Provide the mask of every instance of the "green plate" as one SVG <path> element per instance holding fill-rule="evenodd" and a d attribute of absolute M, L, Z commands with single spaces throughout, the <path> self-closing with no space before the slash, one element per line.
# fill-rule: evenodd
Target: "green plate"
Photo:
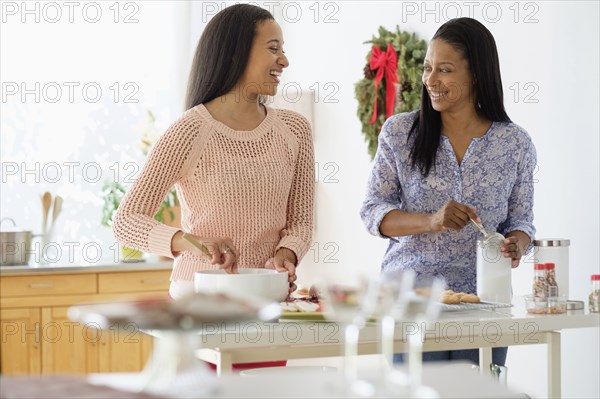
<path fill-rule="evenodd" d="M 325 321 L 325 318 L 323 312 L 282 312 L 279 318 L 281 320 L 296 320 L 317 321 Z"/>
<path fill-rule="evenodd" d="M 287 320 L 310 321 L 317 321 L 336 322 L 333 320 L 327 320 L 325 317 L 323 312 L 282 312 L 279 318 L 281 320 Z M 377 317 L 370 317 L 367 321 L 367 323 L 377 323 Z"/>

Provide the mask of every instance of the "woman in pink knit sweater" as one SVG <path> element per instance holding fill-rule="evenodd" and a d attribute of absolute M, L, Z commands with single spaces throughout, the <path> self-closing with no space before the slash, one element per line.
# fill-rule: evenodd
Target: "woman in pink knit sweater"
<path fill-rule="evenodd" d="M 267 10 L 247 4 L 238 4 L 224 9 L 208 23 L 199 41 L 189 78 L 186 111 L 160 138 L 153 148 L 136 182 L 127 193 L 114 218 L 113 231 L 116 238 L 125 245 L 148 252 L 175 258 L 171 280 L 170 295 L 176 299 L 193 290 L 194 271 L 221 268 L 232 274 L 238 268 L 259 268 L 266 267 L 289 272 L 290 291 L 295 290 L 296 266 L 309 248 L 313 229 L 314 159 L 311 129 L 307 120 L 298 113 L 266 107 L 261 99 L 275 94 L 283 70 L 289 64 L 283 49 L 282 30 Z M 153 218 L 164 198 L 172 186 L 176 187 L 182 210 L 182 228 L 175 228 L 158 222 Z M 211 256 L 207 256 L 182 238 L 184 232 L 193 236 L 210 250 Z"/>

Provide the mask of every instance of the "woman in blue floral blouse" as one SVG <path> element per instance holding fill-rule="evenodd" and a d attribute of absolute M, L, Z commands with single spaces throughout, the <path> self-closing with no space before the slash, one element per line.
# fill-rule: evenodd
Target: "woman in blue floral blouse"
<path fill-rule="evenodd" d="M 513 268 L 518 266 L 522 255 L 532 242 L 535 232 L 533 224 L 533 175 L 536 164 L 536 150 L 528 133 L 510 120 L 503 106 L 503 94 L 496 43 L 492 35 L 480 22 L 470 18 L 457 18 L 449 21 L 440 27 L 430 42 L 424 65 L 421 110 L 396 115 L 389 118 L 381 129 L 377 153 L 361 215 L 369 232 L 390 240 L 382 265 L 382 270 L 413 269 L 419 277 L 442 276 L 453 291 L 476 293 L 476 244 L 480 234 L 469 220 L 480 221 L 486 229 L 502 233 L 506 238 L 501 249 L 504 256 L 511 258 Z M 478 350 L 425 353 L 425 359 L 447 360 L 468 359 L 477 362 Z M 506 348 L 494 348 L 493 363 L 504 366 L 506 356 Z"/>

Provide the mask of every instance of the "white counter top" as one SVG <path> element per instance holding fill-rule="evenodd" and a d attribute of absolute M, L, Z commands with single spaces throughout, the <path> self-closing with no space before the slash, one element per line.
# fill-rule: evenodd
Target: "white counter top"
<path fill-rule="evenodd" d="M 498 341 L 498 347 L 501 343 L 499 337 L 504 337 L 508 345 L 522 341 L 536 343 L 535 334 L 539 332 L 576 328 L 598 327 L 600 323 L 600 313 L 590 313 L 586 310 L 567 311 L 563 314 L 541 315 L 527 314 L 522 296 L 516 296 L 513 301 L 514 307 L 491 310 L 478 310 L 442 312 L 438 320 L 426 324 L 404 321 L 396 323 L 396 338 L 399 349 L 407 342 L 408 336 L 418 334 L 432 341 L 425 343 L 427 347 L 432 346 L 432 350 L 447 350 L 442 346 L 452 346 L 460 341 L 464 341 L 461 349 L 480 346 L 481 342 L 492 344 Z M 307 320 L 303 321 L 282 319 L 270 322 L 205 323 L 204 331 L 200 331 L 202 348 L 217 348 L 221 351 L 235 351 L 252 350 L 259 347 L 314 345 L 318 346 L 335 345 L 343 342 L 343 329 L 339 324 L 332 322 Z M 376 345 L 379 339 L 379 326 L 375 323 L 370 323 L 360 330 L 360 342 Z M 161 331 L 147 330 L 150 335 L 161 336 Z M 264 361 L 272 359 L 250 360 L 253 361 Z M 329 355 L 323 349 L 323 356 Z"/>
<path fill-rule="evenodd" d="M 173 260 L 163 261 L 157 257 L 150 257 L 146 260 L 141 262 L 116 262 L 112 259 L 102 259 L 97 262 L 91 263 L 82 262 L 47 264 L 39 264 L 31 263 L 28 265 L 6 266 L 0 266 L 0 276 L 11 275 L 36 274 L 42 274 L 59 272 L 62 273 L 73 273 L 121 271 L 158 270 L 171 269 L 173 265 Z"/>

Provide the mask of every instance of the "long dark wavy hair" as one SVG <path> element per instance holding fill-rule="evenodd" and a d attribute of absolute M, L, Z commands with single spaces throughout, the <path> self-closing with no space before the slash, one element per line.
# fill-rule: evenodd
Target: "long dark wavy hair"
<path fill-rule="evenodd" d="M 185 108 L 189 109 L 217 98 L 231 91 L 246 69 L 252 45 L 257 29 L 258 23 L 267 20 L 275 20 L 270 12 L 260 7 L 248 4 L 236 4 L 223 9 L 212 18 L 205 28 L 200 38 L 194 57 L 188 82 Z"/>
<path fill-rule="evenodd" d="M 476 112 L 481 116 L 491 121 L 504 122 L 511 121 L 505 110 L 503 103 L 503 92 L 497 48 L 493 35 L 484 25 L 472 18 L 457 18 L 444 23 L 437 31 L 431 40 L 442 40 L 461 52 L 467 61 L 474 78 Z M 411 129 L 411 135 L 416 134 L 410 153 L 413 168 L 418 167 L 423 177 L 427 177 L 431 169 L 435 167 L 437 150 L 439 146 L 441 131 L 441 114 L 433 108 L 425 85 L 423 84 L 420 110 Z"/>

